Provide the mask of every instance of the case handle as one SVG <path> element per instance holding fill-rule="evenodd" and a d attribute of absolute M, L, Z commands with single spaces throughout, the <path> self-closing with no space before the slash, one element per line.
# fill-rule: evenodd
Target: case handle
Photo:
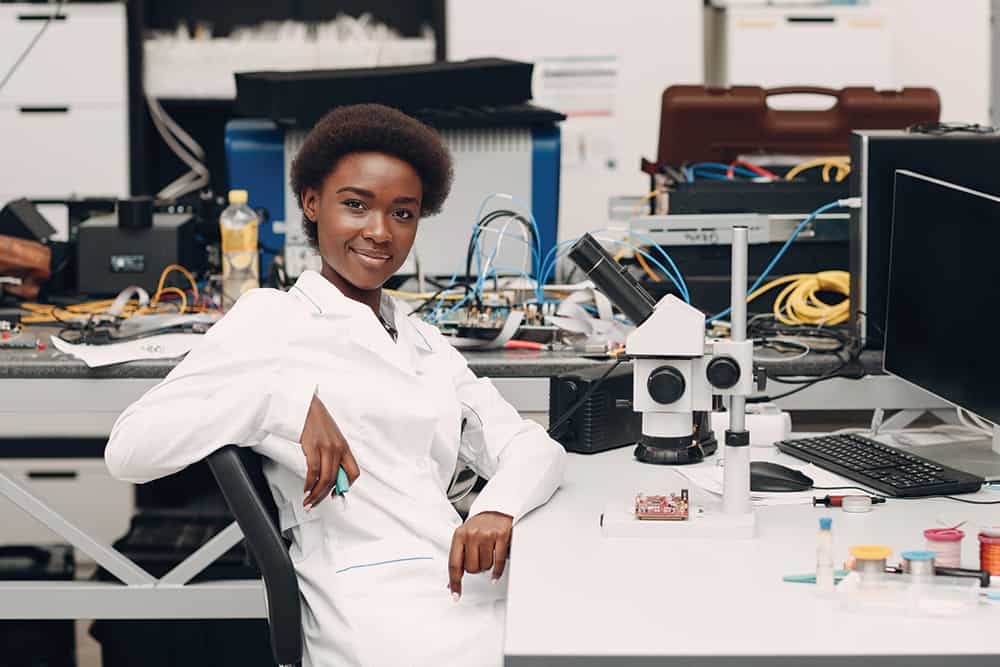
<path fill-rule="evenodd" d="M 810 94 L 837 97 L 840 95 L 840 91 L 835 89 L 817 86 L 786 86 L 764 89 L 765 97 L 790 94 Z"/>

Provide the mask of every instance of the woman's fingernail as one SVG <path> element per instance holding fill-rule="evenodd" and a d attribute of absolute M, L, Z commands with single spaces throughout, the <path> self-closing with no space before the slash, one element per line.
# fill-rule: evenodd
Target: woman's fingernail
<path fill-rule="evenodd" d="M 499 578 L 498 577 L 494 577 L 491 579 L 491 583 L 495 585 L 498 584 L 499 580 Z"/>
<path fill-rule="evenodd" d="M 453 601 L 453 602 L 458 603 L 461 597 L 459 593 L 455 592 L 453 592 L 451 596 Z"/>
<path fill-rule="evenodd" d="M 305 508 L 306 513 L 308 513 L 312 511 L 313 507 L 312 505 L 306 505 Z"/>

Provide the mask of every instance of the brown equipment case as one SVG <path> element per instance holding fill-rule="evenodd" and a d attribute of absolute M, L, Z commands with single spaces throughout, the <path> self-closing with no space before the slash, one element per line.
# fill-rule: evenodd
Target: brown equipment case
<path fill-rule="evenodd" d="M 891 91 L 878 91 L 870 87 L 848 87 L 840 90 L 820 87 L 800 86 L 765 89 L 753 86 L 719 88 L 691 85 L 678 85 L 667 88 L 662 96 L 659 144 L 656 163 L 642 159 L 642 170 L 650 174 L 659 173 L 665 165 L 676 166 L 693 162 L 731 162 L 741 155 L 756 154 L 813 155 L 847 155 L 849 151 L 849 135 L 853 130 L 902 129 L 914 124 L 939 121 L 940 99 L 936 91 L 930 88 L 909 88 Z M 832 108 L 824 110 L 781 110 L 768 108 L 768 97 L 789 94 L 814 94 L 834 97 L 837 101 Z"/>

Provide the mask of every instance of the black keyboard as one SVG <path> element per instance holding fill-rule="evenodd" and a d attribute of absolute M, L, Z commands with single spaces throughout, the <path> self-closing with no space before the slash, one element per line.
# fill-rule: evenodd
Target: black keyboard
<path fill-rule="evenodd" d="M 904 497 L 947 495 L 977 492 L 986 480 L 975 475 L 943 466 L 935 462 L 862 436 L 851 434 L 838 434 L 819 437 L 775 442 L 779 451 L 804 460 L 889 496 Z"/>

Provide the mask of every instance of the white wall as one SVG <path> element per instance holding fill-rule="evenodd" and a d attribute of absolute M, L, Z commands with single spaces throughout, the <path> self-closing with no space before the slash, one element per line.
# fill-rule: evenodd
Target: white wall
<path fill-rule="evenodd" d="M 620 0 L 613 2 L 579 0 L 448 0 L 446 6 L 448 59 L 460 59 L 483 56 L 499 56 L 536 62 L 535 103 L 569 112 L 570 118 L 563 125 L 563 164 L 560 206 L 560 239 L 565 239 L 606 224 L 608 196 L 642 194 L 648 189 L 648 179 L 638 169 L 640 157 L 654 158 L 658 141 L 660 98 L 667 85 L 683 83 L 701 83 L 705 81 L 703 13 L 702 0 Z M 986 123 L 990 121 L 991 56 L 990 0 L 871 0 L 871 4 L 888 12 L 893 35 L 892 52 L 893 86 L 932 86 L 942 95 L 942 120 Z M 604 100 L 591 87 L 588 99 L 567 100 L 538 77 L 545 68 L 570 69 L 583 66 L 589 57 L 598 69 L 614 71 L 600 80 L 614 84 Z M 588 108 L 609 113 L 582 116 L 573 113 Z"/>
<path fill-rule="evenodd" d="M 661 94 L 671 84 L 703 82 L 702 0 L 620 0 L 614 3 L 576 0 L 448 0 L 446 7 L 448 59 L 461 59 L 483 56 L 498 56 L 536 62 L 534 91 L 536 104 L 568 111 L 570 117 L 563 125 L 563 163 L 560 204 L 560 239 L 566 239 L 606 224 L 608 195 L 641 194 L 648 190 L 648 178 L 639 171 L 640 157 L 656 158 Z M 592 65 L 597 77 L 562 77 L 567 81 L 575 81 L 573 89 L 554 89 L 552 71 L 579 71 Z M 574 89 L 579 93 L 573 100 L 569 93 Z"/>
<path fill-rule="evenodd" d="M 897 86 L 930 86 L 937 89 L 942 99 L 942 120 L 988 124 L 990 119 L 991 51 L 991 15 L 990 0 L 872 0 L 872 4 L 890 10 L 894 36 L 893 51 Z"/>

